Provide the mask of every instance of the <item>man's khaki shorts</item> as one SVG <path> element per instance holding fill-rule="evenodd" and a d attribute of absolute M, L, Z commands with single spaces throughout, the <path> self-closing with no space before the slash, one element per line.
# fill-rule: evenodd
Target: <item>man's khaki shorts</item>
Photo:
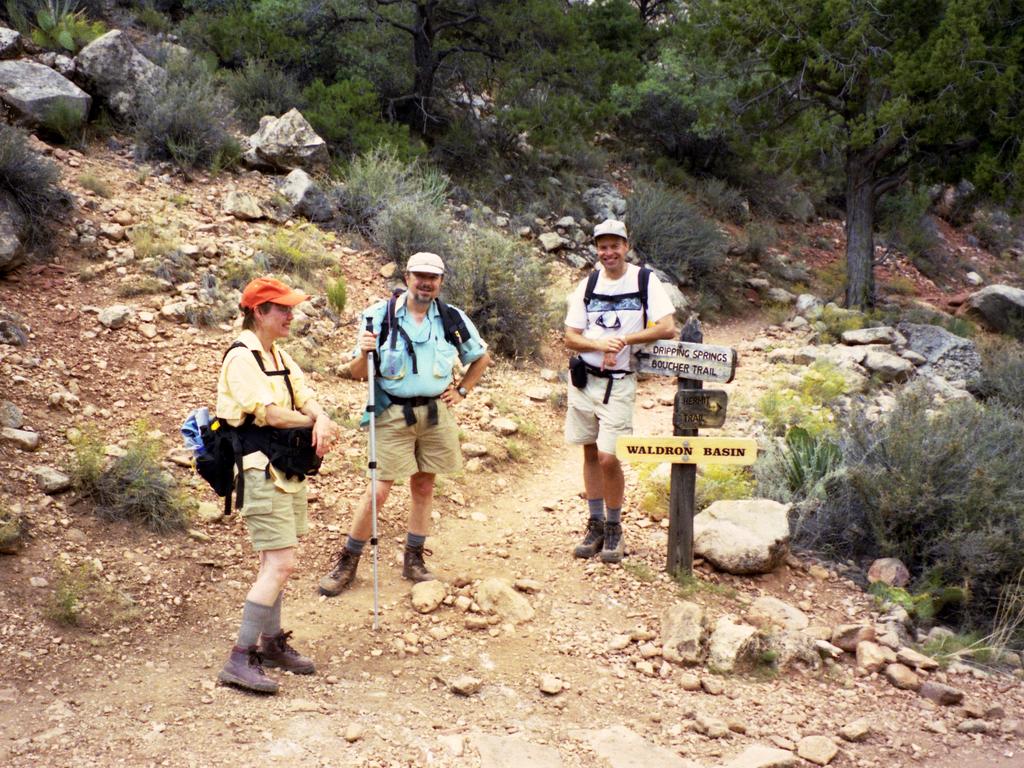
<path fill-rule="evenodd" d="M 428 405 L 412 408 L 417 422 L 410 426 L 406 425 L 402 406 L 393 404 L 376 418 L 376 439 L 378 478 L 389 481 L 403 480 L 418 472 L 437 474 L 452 474 L 462 470 L 462 455 L 457 426 L 447 405 L 439 399 L 437 403 L 438 421 L 436 426 L 428 425 Z"/>
<path fill-rule="evenodd" d="M 603 403 L 609 379 L 589 375 L 586 386 L 583 390 L 568 382 L 568 398 L 565 425 L 565 439 L 567 443 L 584 445 L 596 443 L 599 451 L 615 455 L 616 440 L 620 436 L 632 434 L 632 423 L 636 389 L 636 374 L 631 374 L 612 381 L 611 393 L 607 404 Z"/>
<path fill-rule="evenodd" d="M 246 522 L 254 550 L 259 551 L 279 549 L 296 546 L 299 538 L 308 532 L 307 492 L 306 483 L 297 493 L 286 493 L 275 486 L 273 480 L 265 476 L 264 469 L 247 469 L 244 473 L 245 490 L 241 515 Z"/>

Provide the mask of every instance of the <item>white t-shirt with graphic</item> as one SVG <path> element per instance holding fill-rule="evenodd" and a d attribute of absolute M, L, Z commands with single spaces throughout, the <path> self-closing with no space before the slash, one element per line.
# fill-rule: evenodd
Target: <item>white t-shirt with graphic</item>
<path fill-rule="evenodd" d="M 628 263 L 623 275 L 617 280 L 608 279 L 601 267 L 593 293 L 596 294 L 587 307 L 584 303 L 587 279 L 583 279 L 569 297 L 565 326 L 581 330 L 584 338 L 595 339 L 631 334 L 643 329 L 643 314 L 641 302 L 638 296 L 640 267 Z M 648 284 L 647 319 L 650 324 L 674 313 L 674 308 L 660 280 L 652 272 Z M 631 361 L 632 347 L 628 344 L 618 354 L 614 368 L 618 370 L 632 370 Z M 601 367 L 605 356 L 602 352 L 593 351 L 580 353 L 585 361 L 592 366 Z M 596 295 L 614 297 L 609 299 L 600 299 Z"/>

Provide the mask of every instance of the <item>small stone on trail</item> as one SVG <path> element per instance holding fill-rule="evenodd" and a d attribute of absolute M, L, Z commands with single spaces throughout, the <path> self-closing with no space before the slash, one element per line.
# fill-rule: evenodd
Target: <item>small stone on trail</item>
<path fill-rule="evenodd" d="M 344 738 L 348 743 L 353 743 L 361 739 L 364 734 L 364 726 L 359 723 L 350 723 L 346 729 L 344 734 Z"/>
<path fill-rule="evenodd" d="M 844 740 L 852 742 L 860 742 L 865 740 L 870 735 L 872 730 L 870 722 L 867 718 L 860 718 L 845 725 L 840 729 L 839 734 Z"/>
<path fill-rule="evenodd" d="M 797 754 L 802 758 L 818 765 L 826 765 L 832 761 L 838 752 L 838 746 L 829 737 L 818 735 L 810 735 L 799 740 L 797 747 Z"/>
<path fill-rule="evenodd" d="M 705 692 L 711 695 L 721 695 L 724 691 L 724 683 L 719 678 L 706 676 L 700 678 L 700 682 L 701 686 Z"/>
<path fill-rule="evenodd" d="M 446 595 L 446 588 L 443 582 L 435 580 L 416 583 L 412 588 L 411 593 L 412 604 L 415 610 L 422 614 L 431 613 L 439 607 Z"/>
<path fill-rule="evenodd" d="M 925 681 L 918 691 L 919 695 L 925 698 L 945 706 L 951 706 L 961 703 L 964 697 L 963 691 L 944 684 L 933 681 Z"/>
<path fill-rule="evenodd" d="M 551 674 L 542 674 L 539 680 L 539 688 L 541 692 L 547 695 L 552 696 L 556 695 L 562 692 L 564 685 L 563 681 L 556 676 Z"/>
<path fill-rule="evenodd" d="M 529 594 L 533 594 L 542 590 L 543 586 L 542 582 L 534 579 L 524 578 L 516 580 L 513 585 L 516 590 Z"/>
<path fill-rule="evenodd" d="M 483 683 L 478 679 L 468 675 L 464 675 L 457 678 L 450 683 L 449 688 L 453 693 L 463 696 L 470 696 L 478 693 Z"/>
<path fill-rule="evenodd" d="M 800 760 L 792 752 L 763 745 L 755 745 L 748 748 L 730 762 L 724 765 L 723 768 L 795 768 L 800 764 Z"/>

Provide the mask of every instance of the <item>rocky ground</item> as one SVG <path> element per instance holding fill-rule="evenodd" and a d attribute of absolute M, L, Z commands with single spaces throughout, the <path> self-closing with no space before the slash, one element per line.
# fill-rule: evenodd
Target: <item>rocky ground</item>
<path fill-rule="evenodd" d="M 200 277 L 252 252 L 252 242 L 274 228 L 223 212 L 228 190 L 268 197 L 271 184 L 258 175 L 217 179 L 145 175 L 115 149 L 97 155 L 58 151 L 70 187 L 81 197 L 80 215 L 63 231 L 56 259 L 0 282 L 0 305 L 29 332 L 25 346 L 0 346 L 1 397 L 14 403 L 39 446 L 0 441 L 0 498 L 23 513 L 29 532 L 19 552 L 0 558 L 0 764 L 15 766 L 141 765 L 590 766 L 926 766 L 970 768 L 1023 765 L 1024 691 L 1013 672 L 953 664 L 941 670 L 914 655 L 844 565 L 792 554 L 768 575 L 731 576 L 698 561 L 696 579 L 682 587 L 663 574 L 667 529 L 638 512 L 635 472 L 630 471 L 626 522 L 628 558 L 614 567 L 569 557 L 583 519 L 579 456 L 561 446 L 558 383 L 541 367 L 498 365 L 460 411 L 467 473 L 440 482 L 431 561 L 443 578 L 443 590 L 414 596 L 399 574 L 406 491 L 399 486 L 381 516 L 380 629 L 373 629 L 373 588 L 367 557 L 354 590 L 332 600 L 317 596 L 314 585 L 340 547 L 365 463 L 365 436 L 354 427 L 365 389 L 336 375 L 354 332 L 354 310 L 388 289 L 378 263 L 356 243 L 337 238 L 324 246 L 349 280 L 349 312 L 332 317 L 322 303 L 311 306 L 304 342 L 293 342 L 311 364 L 313 384 L 346 427 L 345 439 L 313 484 L 312 527 L 285 602 L 285 625 L 319 668 L 313 677 L 285 677 L 278 696 L 261 698 L 216 685 L 216 674 L 230 646 L 255 563 L 238 517 L 218 518 L 215 500 L 182 463 L 175 434 L 188 409 L 210 401 L 220 356 L 236 332 L 226 316 L 203 330 L 183 322 L 186 307 L 211 308 Z M 102 522 L 70 493 L 45 493 L 38 469 L 62 470 L 70 456 L 69 430 L 94 426 L 116 456 L 139 418 L 166 436 L 167 468 L 203 505 L 189 532 L 157 535 L 131 524 Z M 675 662 L 667 617 L 683 602 L 696 607 L 712 627 L 728 616 L 744 626 L 766 597 L 785 603 L 786 617 L 806 616 L 800 642 L 814 652 L 778 669 L 765 654 L 735 671 Z M 782 364 L 791 363 L 810 336 L 803 323 L 766 327 L 757 318 L 704 328 L 707 343 L 736 346 L 742 364 L 732 385 L 725 435 L 756 436 L 752 408 Z M 141 277 L 126 229 L 151 224 L 177 233 L 196 283 L 178 282 L 173 294 L 126 296 L 123 286 Z M 674 382 L 655 378 L 641 383 L 637 433 L 669 434 Z M 68 574 L 78 574 L 79 625 L 58 621 Z M 101 196 L 79 184 L 86 171 L 108 182 L 114 194 Z M 562 265 L 555 273 L 563 285 L 575 274 Z M 547 364 L 563 359 L 553 342 Z M 788 637 L 780 626 L 759 636 Z"/>

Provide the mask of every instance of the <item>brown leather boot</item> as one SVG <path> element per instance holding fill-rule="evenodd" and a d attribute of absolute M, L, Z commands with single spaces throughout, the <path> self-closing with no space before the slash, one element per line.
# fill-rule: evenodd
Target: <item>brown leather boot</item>
<path fill-rule="evenodd" d="M 355 554 L 344 548 L 339 555 L 338 560 L 333 570 L 327 575 L 321 578 L 319 582 L 319 593 L 326 596 L 336 596 L 351 585 L 354 580 L 360 558 L 360 554 Z"/>
<path fill-rule="evenodd" d="M 404 553 L 402 578 L 416 582 L 435 580 L 437 577 L 428 570 L 424 561 L 424 548 L 406 545 Z"/>
<path fill-rule="evenodd" d="M 292 632 L 283 630 L 277 634 L 271 636 L 261 635 L 259 651 L 264 666 L 272 668 L 279 668 L 297 674 L 306 675 L 315 673 L 315 666 L 311 658 L 300 655 L 288 642 Z"/>
<path fill-rule="evenodd" d="M 261 658 L 256 645 L 246 648 L 234 646 L 228 659 L 218 675 L 219 682 L 262 693 L 274 693 L 278 692 L 279 684 L 274 680 L 266 676 L 261 665 Z"/>

